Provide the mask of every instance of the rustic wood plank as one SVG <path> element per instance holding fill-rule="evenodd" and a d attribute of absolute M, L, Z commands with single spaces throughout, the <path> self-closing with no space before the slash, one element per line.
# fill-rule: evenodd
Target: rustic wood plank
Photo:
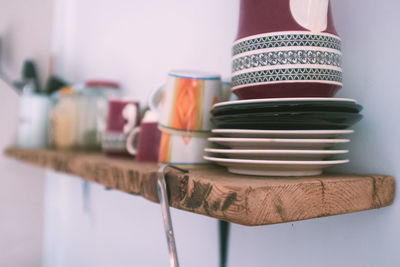
<path fill-rule="evenodd" d="M 210 168 L 212 169 L 191 171 L 187 175 L 172 170 L 167 175 L 167 183 L 171 206 L 183 210 L 205 215 L 227 221 L 250 226 L 280 223 L 347 213 L 384 207 L 393 203 L 395 190 L 395 181 L 392 176 L 382 175 L 356 174 L 325 174 L 320 176 L 287 178 L 263 178 L 230 174 L 224 168 Z M 43 167 L 66 173 L 77 175 L 87 180 L 101 184 L 107 187 L 136 195 L 140 195 L 153 202 L 158 202 L 156 183 L 158 166 L 154 164 L 136 162 L 132 159 L 114 158 L 108 158 L 100 154 L 54 151 L 56 150 L 28 150 L 16 148 L 9 148 L 4 153 L 9 156 L 37 166 Z"/>

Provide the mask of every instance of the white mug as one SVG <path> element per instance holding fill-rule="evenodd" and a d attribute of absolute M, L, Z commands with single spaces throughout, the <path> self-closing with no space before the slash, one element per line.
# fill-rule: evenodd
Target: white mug
<path fill-rule="evenodd" d="M 18 133 L 17 143 L 19 147 L 24 148 L 43 148 L 47 146 L 48 142 L 48 134 L 49 130 L 48 126 L 50 106 L 50 101 L 49 97 L 45 95 L 33 94 L 27 94 L 21 96 L 20 101 L 19 116 Z"/>

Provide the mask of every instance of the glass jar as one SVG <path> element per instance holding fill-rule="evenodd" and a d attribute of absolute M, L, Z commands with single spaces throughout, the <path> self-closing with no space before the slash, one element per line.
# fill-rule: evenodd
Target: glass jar
<path fill-rule="evenodd" d="M 50 114 L 50 145 L 55 148 L 60 149 L 72 149 L 78 147 L 78 130 L 79 108 L 78 103 L 79 97 L 74 90 L 73 87 L 64 87 L 56 94 L 52 96 L 54 104 Z"/>
<path fill-rule="evenodd" d="M 87 150 L 101 150 L 101 145 L 102 135 L 105 130 L 106 126 L 108 110 L 108 100 L 111 98 L 115 98 L 120 97 L 119 84 L 114 82 L 101 80 L 93 80 L 85 82 L 85 85 L 79 93 L 79 99 L 78 103 L 79 107 L 78 134 L 78 147 Z"/>

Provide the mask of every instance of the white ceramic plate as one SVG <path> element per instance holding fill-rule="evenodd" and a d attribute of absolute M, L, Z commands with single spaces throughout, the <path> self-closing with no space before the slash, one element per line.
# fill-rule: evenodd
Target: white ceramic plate
<path fill-rule="evenodd" d="M 267 160 L 255 160 L 235 159 L 231 159 L 214 157 L 204 156 L 204 159 L 211 161 L 223 166 L 227 167 L 229 172 L 246 175 L 267 176 L 308 176 L 321 174 L 323 169 L 329 167 L 340 164 L 348 163 L 350 160 L 337 160 L 315 161 L 289 161 Z"/>
<path fill-rule="evenodd" d="M 291 149 L 314 150 L 319 149 L 319 150 L 328 148 L 333 147 L 338 144 L 343 144 L 351 141 L 348 139 L 292 139 L 270 138 L 238 138 L 216 137 L 211 137 L 207 139 L 211 142 L 216 143 L 220 145 L 234 149 Z"/>
<path fill-rule="evenodd" d="M 353 130 L 255 130 L 233 129 L 213 129 L 211 132 L 219 135 L 229 137 L 254 138 L 334 138 L 340 135 L 351 134 L 355 131 Z"/>
<path fill-rule="evenodd" d="M 320 97 L 321 98 L 315 97 L 305 97 L 303 98 L 272 98 L 256 99 L 240 100 L 221 102 L 214 105 L 213 108 L 227 105 L 240 104 L 261 103 L 282 102 L 295 102 L 310 101 L 308 102 L 315 101 L 330 101 L 334 102 L 336 101 L 357 103 L 356 100 L 347 98 L 340 98 Z"/>
<path fill-rule="evenodd" d="M 348 153 L 348 150 L 261 150 L 239 149 L 223 149 L 209 148 L 205 148 L 205 152 L 225 156 L 229 158 L 245 159 L 266 160 L 321 160 Z"/>

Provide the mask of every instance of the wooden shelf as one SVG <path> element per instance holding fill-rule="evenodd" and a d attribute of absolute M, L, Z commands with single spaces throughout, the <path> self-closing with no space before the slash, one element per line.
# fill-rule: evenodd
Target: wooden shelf
<path fill-rule="evenodd" d="M 382 175 L 356 174 L 325 174 L 320 176 L 287 178 L 264 178 L 248 176 L 241 176 L 228 173 L 225 169 L 216 167 L 211 169 L 191 171 L 187 174 L 182 174 L 172 170 L 167 175 L 167 184 L 171 206 L 179 209 L 213 217 L 231 222 L 249 226 L 273 224 L 354 212 L 384 207 L 394 203 L 395 181 L 392 176 Z M 148 163 L 137 163 L 132 159 L 108 158 L 101 154 L 66 152 L 51 150 L 30 150 L 15 148 L 9 148 L 4 153 L 10 157 L 38 166 L 79 176 L 89 181 L 96 182 L 110 188 L 136 195 L 140 195 L 153 202 L 158 202 L 156 184 L 158 165 Z"/>

